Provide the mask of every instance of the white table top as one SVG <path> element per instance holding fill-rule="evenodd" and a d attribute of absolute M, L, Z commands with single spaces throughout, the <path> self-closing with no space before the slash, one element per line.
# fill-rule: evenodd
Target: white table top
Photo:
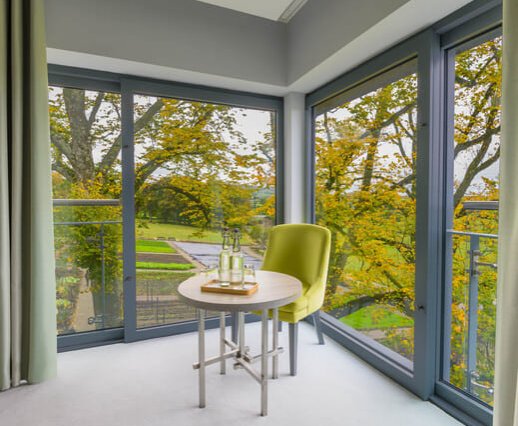
<path fill-rule="evenodd" d="M 205 283 L 206 279 L 204 276 L 198 275 L 192 277 L 181 283 L 178 289 L 180 297 L 183 301 L 198 308 L 216 311 L 236 311 L 247 312 L 253 310 L 257 310 L 270 309 L 286 305 L 298 299 L 302 294 L 302 285 L 299 280 L 291 276 L 281 273 L 266 271 L 256 271 L 256 278 L 259 285 L 258 289 L 253 295 L 238 295 L 204 292 L 201 291 L 201 285 Z"/>

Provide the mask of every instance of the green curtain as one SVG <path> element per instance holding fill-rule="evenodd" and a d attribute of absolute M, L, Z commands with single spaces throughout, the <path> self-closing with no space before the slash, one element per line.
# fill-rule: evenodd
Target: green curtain
<path fill-rule="evenodd" d="M 0 0 L 0 390 L 16 386 L 25 381 L 31 383 L 40 382 L 56 375 L 56 322 L 51 183 L 51 169 L 47 91 L 48 84 L 46 62 L 43 0 Z"/>
<path fill-rule="evenodd" d="M 517 181 L 518 153 L 518 6 L 518 0 L 504 0 L 503 19 L 503 75 L 502 98 L 502 132 L 500 166 L 500 197 L 498 267 L 497 321 L 495 374 L 494 426 L 518 426 L 518 334 L 517 330 L 518 324 L 518 186 Z"/>

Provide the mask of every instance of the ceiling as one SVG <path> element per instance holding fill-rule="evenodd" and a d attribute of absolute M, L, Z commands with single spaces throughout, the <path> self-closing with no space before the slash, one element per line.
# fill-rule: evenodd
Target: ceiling
<path fill-rule="evenodd" d="M 281 96 L 293 92 L 308 93 L 438 21 L 473 0 L 324 0 L 331 7 L 321 8 L 322 0 L 307 1 L 296 17 L 286 26 L 270 19 L 247 16 L 227 8 L 213 6 L 213 3 L 238 3 L 243 10 L 250 0 L 174 0 L 130 0 L 45 0 L 47 25 L 47 56 L 50 63 L 179 82 Z M 266 4 L 274 6 L 281 2 L 286 5 L 289 0 L 254 0 L 255 12 Z M 355 3 L 355 14 L 347 13 L 348 5 Z M 136 22 L 140 23 L 127 32 L 127 27 Z M 309 58 L 313 60 L 301 62 L 299 58 Z M 339 26 L 341 18 L 345 23 Z"/>
<path fill-rule="evenodd" d="M 308 0 L 196 0 L 206 3 L 221 7 L 257 16 L 275 21 L 288 22 L 291 18 L 304 4 Z"/>

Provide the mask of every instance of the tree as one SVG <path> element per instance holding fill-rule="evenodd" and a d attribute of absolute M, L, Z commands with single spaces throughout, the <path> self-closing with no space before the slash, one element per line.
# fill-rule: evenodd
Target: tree
<path fill-rule="evenodd" d="M 409 75 L 319 116 L 316 123 L 316 221 L 332 230 L 331 259 L 325 309 L 337 318 L 343 318 L 367 307 L 380 306 L 389 311 L 412 319 L 414 308 L 416 172 L 417 146 L 416 104 L 417 96 L 417 75 Z M 474 199 L 486 200 L 498 198 L 497 182 L 492 178 L 480 179 L 499 159 L 501 52 L 501 39 L 496 39 L 459 54 L 456 59 L 455 104 L 455 176 L 453 200 L 456 228 L 492 232 L 496 229 L 496 216 L 488 213 L 468 214 L 463 208 L 463 201 Z M 455 240 L 454 254 L 452 358 L 461 373 L 465 356 L 465 308 L 459 300 L 467 285 L 464 273 L 466 255 L 459 241 Z M 491 340 L 489 336 L 494 330 L 494 272 L 485 271 L 480 278 L 481 311 L 478 319 L 487 329 L 479 334 L 479 346 L 487 352 L 480 359 L 491 360 Z M 384 331 L 383 343 L 411 359 L 413 351 L 412 329 L 398 328 Z M 488 259 L 496 256 L 494 243 L 485 243 L 484 250 Z M 489 365 L 481 369 L 489 382 L 491 374 Z M 461 387 L 460 372 L 453 380 Z"/>
<path fill-rule="evenodd" d="M 139 221 L 155 216 L 165 221 L 178 220 L 200 229 L 217 228 L 223 224 L 246 227 L 255 215 L 266 212 L 265 206 L 273 204 L 267 200 L 259 206 L 253 206 L 250 200 L 258 193 L 274 186 L 274 129 L 264 134 L 262 139 L 252 144 L 243 137 L 237 124 L 237 117 L 246 114 L 245 110 L 221 105 L 136 95 L 134 108 L 136 200 Z M 120 198 L 122 185 L 120 156 L 122 144 L 120 95 L 67 88 L 50 88 L 50 115 L 55 198 L 106 199 Z M 66 257 L 70 257 L 74 264 L 84 269 L 93 295 L 96 315 L 104 314 L 105 292 L 109 297 L 110 316 L 120 320 L 121 266 L 121 226 L 92 224 L 79 226 L 57 228 L 61 243 L 60 252 Z M 117 207 L 63 207 L 54 209 L 56 222 L 121 221 L 121 209 Z M 105 247 L 101 248 L 101 229 Z"/>

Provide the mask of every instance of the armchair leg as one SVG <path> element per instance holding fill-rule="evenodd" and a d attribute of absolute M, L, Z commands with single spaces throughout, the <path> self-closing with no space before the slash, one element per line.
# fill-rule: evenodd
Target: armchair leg
<path fill-rule="evenodd" d="M 298 335 L 298 323 L 289 323 L 289 344 L 290 366 L 290 372 L 291 376 L 295 376 L 297 373 L 297 357 Z"/>
<path fill-rule="evenodd" d="M 320 310 L 317 310 L 316 312 L 312 314 L 313 318 L 314 325 L 317 333 L 317 336 L 319 345 L 321 345 L 325 344 L 325 343 L 321 327 Z"/>

